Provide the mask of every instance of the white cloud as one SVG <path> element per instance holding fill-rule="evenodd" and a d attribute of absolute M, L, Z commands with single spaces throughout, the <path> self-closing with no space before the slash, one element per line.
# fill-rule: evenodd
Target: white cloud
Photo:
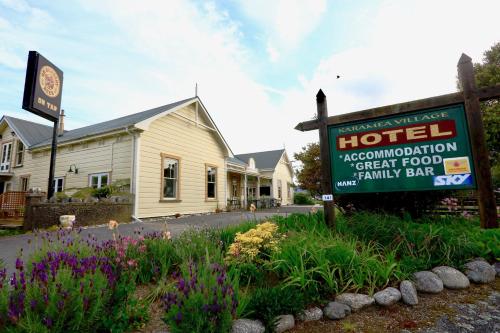
<path fill-rule="evenodd" d="M 280 56 L 280 54 L 278 50 L 269 42 L 268 42 L 266 50 L 268 54 L 269 58 L 271 62 L 277 62 Z"/>
<path fill-rule="evenodd" d="M 377 13 L 373 13 L 373 20 L 365 23 L 369 26 L 370 33 L 360 47 L 355 47 L 338 52 L 322 60 L 311 75 L 298 75 L 297 79 L 303 86 L 286 92 L 280 110 L 287 110 L 288 127 L 312 118 L 316 112 L 314 96 L 321 87 L 326 94 L 330 116 L 338 114 L 444 94 L 456 91 L 457 63 L 462 51 L 472 57 L 475 62 L 481 62 L 483 52 L 499 41 L 500 22 L 497 17 L 500 10 L 500 1 L 488 0 L 473 2 L 449 0 L 451 1 L 386 1 Z M 319 140 L 317 131 L 302 133 L 289 131 L 287 141 L 292 151 L 297 151 L 308 142 Z M 284 126 L 282 136 L 288 130 Z"/>
<path fill-rule="evenodd" d="M 267 39 L 269 40 L 267 48 L 269 53 L 269 44 L 273 45 L 274 50 L 272 54 L 276 54 L 279 50 L 288 51 L 297 48 L 302 41 L 318 26 L 326 10 L 326 0 L 311 0 L 307 1 L 297 0 L 277 0 L 273 1 L 259 0 L 241 1 L 239 2 L 247 16 L 254 20 L 260 25 L 267 35 Z M 271 54 L 271 61 L 273 57 Z"/>

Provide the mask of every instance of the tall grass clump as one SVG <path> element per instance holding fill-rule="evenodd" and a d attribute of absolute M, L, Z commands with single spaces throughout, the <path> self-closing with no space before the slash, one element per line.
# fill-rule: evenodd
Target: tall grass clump
<path fill-rule="evenodd" d="M 460 267 L 468 260 L 479 256 L 491 261 L 500 256 L 500 230 L 496 229 L 485 230 L 480 228 L 477 221 L 458 217 L 434 218 L 421 219 L 416 221 L 406 220 L 390 215 L 366 213 L 358 213 L 348 217 L 343 217 L 337 221 L 337 231 L 342 234 L 351 235 L 364 242 L 375 242 L 388 251 L 395 251 L 397 258 L 401 263 L 402 269 L 407 274 L 420 270 L 428 269 L 438 265 L 448 265 L 456 267 Z"/>
<path fill-rule="evenodd" d="M 393 252 L 385 252 L 374 243 L 364 243 L 343 236 L 310 232 L 304 232 L 288 237 L 281 245 L 281 251 L 276 253 L 272 257 L 272 268 L 284 282 L 285 286 L 292 286 L 298 288 L 307 294 L 328 295 L 348 290 L 361 290 L 372 293 L 375 288 L 387 285 L 391 281 L 400 277 L 399 265 Z"/>

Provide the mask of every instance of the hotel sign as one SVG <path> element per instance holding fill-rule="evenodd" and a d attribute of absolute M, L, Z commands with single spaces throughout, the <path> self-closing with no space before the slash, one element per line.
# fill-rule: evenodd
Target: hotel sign
<path fill-rule="evenodd" d="M 338 125 L 328 126 L 333 188 L 334 194 L 402 191 L 474 189 L 476 184 L 467 124 L 463 104 L 457 104 L 452 106 L 430 109 L 394 116 L 383 117 Z"/>
<path fill-rule="evenodd" d="M 22 108 L 26 110 L 52 121 L 58 121 L 60 112 L 63 81 L 63 72 L 40 54 L 34 50 L 29 52 Z"/>

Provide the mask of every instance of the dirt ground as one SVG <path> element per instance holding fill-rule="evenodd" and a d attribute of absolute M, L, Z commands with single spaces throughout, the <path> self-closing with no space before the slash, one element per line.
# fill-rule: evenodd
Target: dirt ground
<path fill-rule="evenodd" d="M 446 289 L 441 293 L 433 295 L 419 293 L 419 304 L 415 306 L 409 306 L 399 303 L 387 308 L 376 306 L 372 306 L 352 314 L 344 319 L 339 321 L 334 321 L 326 319 L 314 322 L 304 323 L 299 323 L 291 333 L 322 333 L 345 332 L 375 333 L 386 332 L 400 332 L 405 329 L 412 332 L 435 326 L 437 320 L 445 315 L 452 316 L 457 314 L 457 308 L 451 304 L 470 304 L 487 299 L 490 294 L 495 291 L 500 291 L 500 278 L 496 278 L 494 282 L 489 284 L 479 285 L 472 284 L 468 289 L 462 290 L 450 290 Z"/>

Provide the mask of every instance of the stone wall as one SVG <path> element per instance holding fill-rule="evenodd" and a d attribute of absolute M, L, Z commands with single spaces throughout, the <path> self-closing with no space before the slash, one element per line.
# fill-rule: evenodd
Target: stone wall
<path fill-rule="evenodd" d="M 27 195 L 24 223 L 24 230 L 31 230 L 43 228 L 47 228 L 54 225 L 59 225 L 59 217 L 62 215 L 76 215 L 76 220 L 75 227 L 82 226 L 99 225 L 108 223 L 110 219 L 116 220 L 120 223 L 131 221 L 132 211 L 132 203 L 126 202 L 101 201 L 95 202 L 43 202 L 41 197 L 35 195 Z"/>

